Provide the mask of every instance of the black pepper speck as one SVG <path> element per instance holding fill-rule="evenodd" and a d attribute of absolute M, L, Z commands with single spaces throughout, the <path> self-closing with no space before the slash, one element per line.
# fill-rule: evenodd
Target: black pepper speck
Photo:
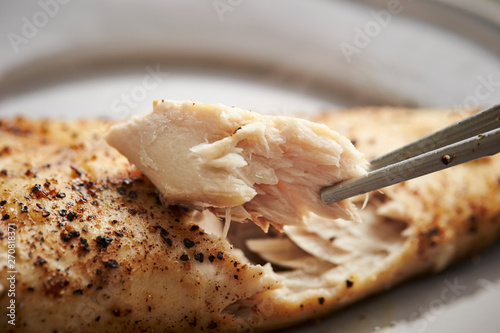
<path fill-rule="evenodd" d="M 114 259 L 110 259 L 109 261 L 105 261 L 104 263 L 105 267 L 110 268 L 118 268 L 119 266 L 118 262 Z"/>
<path fill-rule="evenodd" d="M 160 236 L 163 238 L 165 238 L 169 236 L 169 232 L 165 229 L 162 227 L 160 227 Z"/>
<path fill-rule="evenodd" d="M 83 251 L 90 252 L 90 247 L 88 242 L 86 238 L 81 237 L 80 239 L 79 246 Z"/>
<path fill-rule="evenodd" d="M 184 245 L 188 248 L 192 248 L 195 244 L 194 242 L 189 239 L 187 239 L 187 238 L 183 240 Z"/>
<path fill-rule="evenodd" d="M 101 246 L 106 248 L 106 247 L 110 245 L 110 243 L 114 240 L 111 237 L 107 236 L 97 236 L 96 240 L 97 244 Z"/>
<path fill-rule="evenodd" d="M 161 227 L 160 228 L 160 235 L 170 248 L 172 245 L 172 240 L 167 236 L 169 236 L 169 232 L 165 229 Z"/>
<path fill-rule="evenodd" d="M 41 266 L 45 264 L 46 262 L 46 260 L 39 256 L 37 256 L 37 259 L 34 264 L 36 266 Z"/>
<path fill-rule="evenodd" d="M 72 211 L 67 215 L 67 219 L 70 221 L 72 221 L 78 217 L 78 213 L 77 213 L 73 211 Z"/>
<path fill-rule="evenodd" d="M 63 230 L 60 235 L 60 237 L 63 241 L 67 242 L 71 240 L 73 238 L 79 237 L 80 236 L 80 232 L 76 230 L 72 230 L 68 231 L 67 230 Z"/>
<path fill-rule="evenodd" d="M 70 168 L 79 176 L 82 176 L 84 173 L 84 171 L 83 171 L 75 165 L 74 164 L 70 164 Z"/>
<path fill-rule="evenodd" d="M 204 260 L 204 254 L 202 253 L 197 253 L 194 255 L 194 259 L 200 262 L 201 264 Z"/>

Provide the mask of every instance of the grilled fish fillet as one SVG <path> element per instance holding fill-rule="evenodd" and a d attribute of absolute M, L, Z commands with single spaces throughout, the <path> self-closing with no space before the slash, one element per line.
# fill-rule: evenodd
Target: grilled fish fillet
<path fill-rule="evenodd" d="M 247 110 L 215 104 L 193 102 L 155 101 L 153 111 L 148 114 L 134 117 L 126 123 L 113 126 L 105 139 L 121 152 L 151 180 L 163 195 L 166 203 L 205 208 L 210 207 L 219 215 L 225 215 L 226 208 L 231 208 L 231 217 L 236 220 L 251 219 L 267 231 L 269 223 L 281 230 L 284 225 L 298 224 L 311 212 L 324 216 L 337 216 L 352 219 L 356 219 L 355 208 L 347 201 L 327 205 L 323 204 L 317 194 L 322 187 L 364 174 L 367 163 L 362 154 L 357 151 L 349 140 L 324 125 L 297 118 L 274 116 L 264 116 Z"/>
<path fill-rule="evenodd" d="M 15 327 L 0 320 L 0 332 L 26 332 L 205 331 L 263 331 L 287 326 L 328 313 L 369 295 L 386 289 L 412 276 L 440 270 L 455 261 L 479 250 L 497 240 L 500 233 L 500 156 L 492 156 L 399 184 L 371 194 L 367 207 L 360 212 L 362 223 L 358 224 L 346 219 L 309 214 L 305 224 L 285 225 L 282 233 L 272 230 L 266 234 L 253 223 L 232 224 L 228 239 L 220 237 L 222 221 L 206 210 L 200 213 L 175 206 L 162 206 L 154 184 L 102 139 L 110 124 L 104 121 L 40 121 L 13 119 L 0 121 L 0 306 L 3 315 L 12 298 L 16 305 Z M 355 109 L 314 119 L 332 127 L 353 141 L 359 150 L 372 158 L 444 126 L 465 116 L 444 110 L 382 109 Z M 8 255 L 11 229 L 15 238 L 15 263 Z M 15 274 L 15 297 L 9 296 L 8 276 Z"/>

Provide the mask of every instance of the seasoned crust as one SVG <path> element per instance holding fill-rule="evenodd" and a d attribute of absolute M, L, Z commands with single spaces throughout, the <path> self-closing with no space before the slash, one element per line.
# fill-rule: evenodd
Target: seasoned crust
<path fill-rule="evenodd" d="M 0 125 L 1 168 L 0 185 L 1 208 L 0 281 L 7 281 L 7 265 L 8 227 L 10 222 L 16 226 L 16 276 L 17 330 L 30 332 L 61 331 L 115 331 L 202 330 L 240 327 L 248 324 L 222 312 L 225 307 L 237 300 L 277 286 L 276 280 L 263 276 L 263 267 L 246 264 L 244 258 L 236 257 L 228 242 L 205 232 L 191 222 L 191 213 L 175 207 L 164 208 L 159 202 L 155 187 L 122 156 L 104 142 L 101 136 L 109 123 L 98 121 L 64 122 L 63 121 L 4 120 Z M 9 299 L 4 291 L 0 298 L 1 306 L 4 310 Z M 12 327 L 3 320 L 0 326 L 4 332 Z"/>

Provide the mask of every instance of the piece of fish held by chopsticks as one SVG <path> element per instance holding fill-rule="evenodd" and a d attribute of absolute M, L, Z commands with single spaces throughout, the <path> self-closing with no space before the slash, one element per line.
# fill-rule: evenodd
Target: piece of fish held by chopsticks
<path fill-rule="evenodd" d="M 229 208 L 232 220 L 252 220 L 266 231 L 270 223 L 281 230 L 284 225 L 302 224 L 303 219 L 311 212 L 322 216 L 339 217 L 352 220 L 360 219 L 349 200 L 324 206 L 318 195 L 320 189 L 327 185 L 364 174 L 367 164 L 362 154 L 356 150 L 349 140 L 324 125 L 301 119 L 281 116 L 266 116 L 250 111 L 218 104 L 208 104 L 190 101 L 178 102 L 169 101 L 159 102 L 155 101 L 153 111 L 147 114 L 134 117 L 125 123 L 113 126 L 105 139 L 145 173 L 163 195 L 165 203 L 197 208 L 209 208 L 220 216 L 224 216 Z"/>

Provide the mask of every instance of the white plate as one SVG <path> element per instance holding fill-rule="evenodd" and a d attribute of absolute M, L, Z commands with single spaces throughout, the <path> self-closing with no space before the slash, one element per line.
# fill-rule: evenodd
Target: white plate
<path fill-rule="evenodd" d="M 474 14 L 463 11 L 466 2 L 455 2 L 462 7 L 451 7 L 452 1 L 439 0 L 439 4 L 428 1 L 271 1 L 216 0 L 208 1 L 93 1 L 43 0 L 39 2 L 1 2 L 0 10 L 0 117 L 14 115 L 82 117 L 94 116 L 121 117 L 148 111 L 153 99 L 190 99 L 236 105 L 264 113 L 293 114 L 299 112 L 313 113 L 325 108 L 379 104 L 436 107 L 486 106 L 500 101 L 500 33 L 498 4 L 485 0 L 474 2 Z M 371 298 L 316 323 L 301 325 L 295 331 L 375 332 L 500 332 L 500 318 L 495 314 L 500 305 L 500 246 L 494 246 L 474 262 L 465 262 L 437 275 L 410 282 L 396 289 Z"/>

